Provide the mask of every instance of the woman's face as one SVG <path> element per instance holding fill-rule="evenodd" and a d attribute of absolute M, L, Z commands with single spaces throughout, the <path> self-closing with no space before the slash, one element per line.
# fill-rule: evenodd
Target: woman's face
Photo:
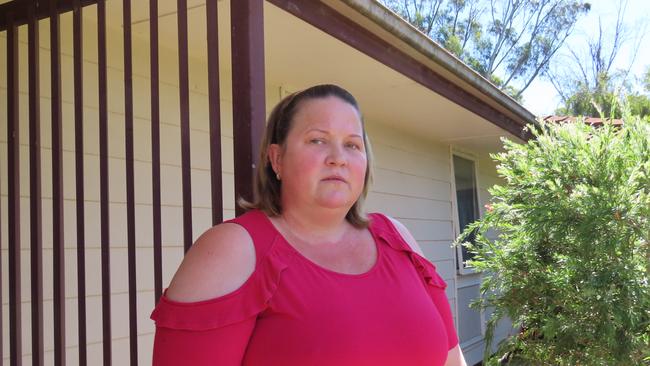
<path fill-rule="evenodd" d="M 269 155 L 275 171 L 280 174 L 282 182 L 282 199 L 283 207 L 291 207 L 307 205 L 314 205 L 326 208 L 343 208 L 346 212 L 356 202 L 363 190 L 367 164 L 362 125 L 356 108 L 337 97 L 331 96 L 303 101 L 299 104 L 283 147 L 273 144 L 269 146 Z"/>

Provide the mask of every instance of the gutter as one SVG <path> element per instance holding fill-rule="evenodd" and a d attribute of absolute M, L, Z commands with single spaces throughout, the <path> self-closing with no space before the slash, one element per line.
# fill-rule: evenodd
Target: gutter
<path fill-rule="evenodd" d="M 536 116 L 485 78 L 409 23 L 387 8 L 376 0 L 339 0 L 374 22 L 414 49 L 435 62 L 456 76 L 513 113 L 522 119 L 522 125 L 527 123 L 539 125 Z"/>

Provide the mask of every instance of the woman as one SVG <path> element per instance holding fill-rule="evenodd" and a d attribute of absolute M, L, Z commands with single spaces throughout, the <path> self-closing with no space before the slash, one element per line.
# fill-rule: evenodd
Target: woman
<path fill-rule="evenodd" d="M 251 210 L 238 218 L 211 228 L 200 237 L 187 254 L 152 316 L 156 323 L 153 365 L 465 365 L 456 335 L 443 281 L 426 259 L 411 234 L 398 222 L 380 214 L 363 215 L 362 206 L 371 178 L 371 154 L 357 102 L 348 92 L 335 85 L 319 85 L 287 97 L 278 104 L 270 115 L 262 146 L 259 167 L 255 182 L 255 201 L 243 204 Z"/>

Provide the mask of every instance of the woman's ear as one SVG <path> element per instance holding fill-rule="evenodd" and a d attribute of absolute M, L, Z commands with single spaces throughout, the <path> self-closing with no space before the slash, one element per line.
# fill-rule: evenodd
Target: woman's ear
<path fill-rule="evenodd" d="M 274 171 L 277 175 L 281 175 L 281 165 L 282 149 L 280 145 L 276 144 L 270 144 L 267 149 L 267 155 L 270 162 Z"/>

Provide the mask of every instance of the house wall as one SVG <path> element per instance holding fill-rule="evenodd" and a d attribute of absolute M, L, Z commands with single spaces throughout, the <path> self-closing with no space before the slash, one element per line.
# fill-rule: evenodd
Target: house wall
<path fill-rule="evenodd" d="M 390 215 L 404 223 L 417 240 L 426 256 L 431 261 L 448 284 L 447 293 L 453 312 L 461 345 L 468 364 L 472 365 L 482 360 L 485 343 L 483 338 L 485 321 L 489 315 L 470 308 L 470 304 L 479 296 L 481 273 L 458 274 L 456 268 L 456 249 L 451 246 L 458 233 L 458 224 L 453 207 L 455 203 L 452 188 L 451 153 L 459 153 L 475 162 L 480 216 L 484 214 L 485 206 L 491 199 L 488 188 L 501 182 L 496 172 L 496 165 L 487 154 L 459 148 L 453 145 L 428 140 L 405 134 L 395 127 L 375 124 L 371 121 L 366 121 L 366 127 L 370 137 L 375 158 L 375 181 L 372 187 L 367 204 L 368 212 L 379 211 Z M 507 323 L 502 322 L 495 333 L 495 341 L 502 339 L 510 329 Z"/>
<path fill-rule="evenodd" d="M 368 197 L 367 206 L 368 212 L 379 211 L 396 218 L 408 228 L 417 240 L 426 256 L 432 261 L 441 275 L 448 283 L 447 292 L 452 308 L 455 308 L 455 272 L 454 252 L 451 246 L 453 238 L 449 151 L 447 146 L 422 140 L 402 133 L 397 128 L 374 124 L 370 121 L 366 121 L 366 127 L 371 141 L 375 159 L 375 180 Z"/>
<path fill-rule="evenodd" d="M 367 211 L 379 211 L 395 217 L 407 226 L 448 284 L 447 292 L 456 322 L 467 314 L 464 294 L 458 288 L 464 278 L 456 274 L 454 249 L 450 247 L 455 236 L 452 193 L 450 147 L 446 144 L 429 141 L 399 131 L 399 120 L 388 126 L 366 121 L 375 156 L 375 180 L 367 202 Z M 109 28 L 107 32 L 108 80 L 111 292 L 113 364 L 129 363 L 128 316 L 128 293 L 125 172 L 123 57 L 122 28 Z M 154 327 L 149 315 L 154 306 L 149 70 L 148 34 L 134 34 L 133 47 L 134 131 L 139 363 L 150 364 Z M 96 30 L 94 7 L 84 8 L 84 112 L 85 224 L 88 364 L 101 364 L 102 352 L 100 244 L 98 88 Z M 163 272 L 163 285 L 167 285 L 183 257 L 181 175 L 177 51 L 160 44 L 160 88 Z M 61 16 L 63 119 L 64 214 L 67 360 L 69 365 L 77 365 L 77 289 L 73 85 L 72 52 L 72 15 L 68 13 Z M 52 273 L 52 216 L 49 51 L 49 23 L 43 20 L 40 24 L 41 126 L 42 155 L 43 273 L 45 365 L 53 363 Z M 203 59 L 190 59 L 190 100 L 192 179 L 193 239 L 210 226 L 210 192 L 207 66 Z M 20 27 L 20 114 L 21 224 L 23 363 L 31 363 L 29 239 L 29 150 L 26 27 Z M 234 218 L 234 195 L 231 91 L 229 70 L 221 69 L 221 104 L 224 219 Z M 7 185 L 0 186 L 0 238 L 2 245 L 2 284 L 3 348 L 9 350 L 7 218 Z M 482 161 L 478 163 L 481 201 L 488 200 L 484 191 L 494 179 L 494 169 Z M 7 139 L 5 133 L 0 133 L 0 182 L 7 182 Z M 267 111 L 271 109 L 283 94 L 281 85 L 267 85 Z M 0 110 L 6 111 L 7 90 L 3 82 L 0 86 Z M 0 80 L 6 80 L 6 57 L 0 57 Z M 0 113 L 0 131 L 7 131 L 6 113 Z M 3 32 L 0 36 L 0 49 L 6 49 L 6 37 Z M 109 12 L 108 24 L 122 24 L 109 18 L 120 12 Z M 9 353 L 5 352 L 3 362 L 7 364 Z M 474 329 L 481 324 L 471 324 L 467 327 Z"/>

